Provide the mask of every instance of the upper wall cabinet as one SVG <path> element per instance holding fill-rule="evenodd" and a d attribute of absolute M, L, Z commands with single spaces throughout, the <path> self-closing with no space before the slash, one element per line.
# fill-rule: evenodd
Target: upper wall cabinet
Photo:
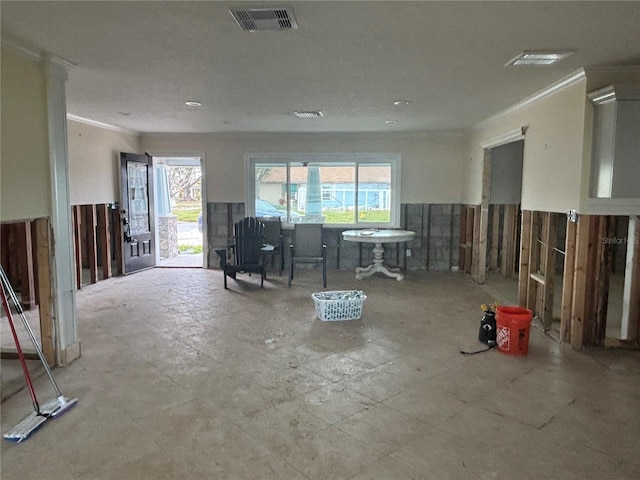
<path fill-rule="evenodd" d="M 640 86 L 613 85 L 588 94 L 594 106 L 593 138 L 591 168 L 590 197 L 604 199 L 640 199 Z"/>

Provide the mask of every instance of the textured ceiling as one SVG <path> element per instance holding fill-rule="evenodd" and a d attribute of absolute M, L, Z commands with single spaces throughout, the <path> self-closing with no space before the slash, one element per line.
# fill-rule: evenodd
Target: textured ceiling
<path fill-rule="evenodd" d="M 283 2 L 293 8 L 300 29 L 280 32 L 242 32 L 228 11 L 230 6 L 283 5 L 275 2 L 133 1 L 14 2 L 0 1 L 3 40 L 57 56 L 75 65 L 69 73 L 67 96 L 69 113 L 96 121 L 143 132 L 330 132 L 435 131 L 467 128 L 584 67 L 640 64 L 640 2 L 312 2 Z M 558 49 L 576 52 L 558 64 L 547 68 L 503 66 L 522 50 Z M 298 119 L 291 113 L 296 110 L 322 110 L 326 117 L 319 119 Z M 185 107 L 186 100 L 202 101 L 202 108 Z M 410 105 L 393 106 L 396 99 L 411 100 Z M 398 120 L 389 126 L 384 120 Z"/>

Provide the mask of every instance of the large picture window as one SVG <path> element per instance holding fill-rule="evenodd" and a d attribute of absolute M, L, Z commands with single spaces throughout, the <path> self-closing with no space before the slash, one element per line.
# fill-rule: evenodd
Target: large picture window
<path fill-rule="evenodd" d="M 247 170 L 248 214 L 260 217 L 280 217 L 285 223 L 323 223 L 328 225 L 362 227 L 399 227 L 400 171 L 400 155 L 386 154 L 252 154 L 247 156 Z"/>

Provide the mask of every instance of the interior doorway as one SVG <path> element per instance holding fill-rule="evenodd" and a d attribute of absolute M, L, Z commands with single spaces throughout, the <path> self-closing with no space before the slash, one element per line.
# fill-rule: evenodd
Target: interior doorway
<path fill-rule="evenodd" d="M 473 262 L 472 276 L 477 283 L 484 284 L 489 281 L 500 293 L 499 298 L 512 302 L 517 299 L 517 290 L 520 236 L 522 177 L 524 149 L 524 140 L 520 131 L 520 134 L 498 144 L 485 146 L 483 169 L 482 198 L 474 223 L 478 232 L 473 254 L 477 260 Z"/>
<path fill-rule="evenodd" d="M 200 157 L 154 157 L 157 198 L 156 204 L 157 208 L 157 267 L 190 267 L 199 268 L 203 267 L 205 259 L 203 254 L 205 245 L 204 239 L 205 225 L 203 210 L 204 199 L 203 190 L 203 171 Z"/>

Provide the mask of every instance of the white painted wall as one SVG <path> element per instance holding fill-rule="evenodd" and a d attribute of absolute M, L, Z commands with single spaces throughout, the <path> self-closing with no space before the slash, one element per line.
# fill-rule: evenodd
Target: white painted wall
<path fill-rule="evenodd" d="M 110 203 L 119 200 L 119 162 L 120 152 L 133 153 L 139 153 L 139 136 L 135 134 L 116 131 L 87 124 L 76 121 L 71 120 L 67 122 L 68 137 L 70 189 L 71 205 Z"/>
<path fill-rule="evenodd" d="M 245 202 L 245 153 L 329 153 L 340 152 L 344 153 L 367 152 L 400 153 L 402 157 L 402 203 L 459 203 L 462 195 L 462 173 L 467 144 L 466 138 L 461 135 L 390 134 L 280 134 L 245 133 L 239 134 L 142 134 L 141 139 L 141 149 L 154 155 L 197 151 L 203 152 L 207 174 L 207 197 L 209 202 Z"/>
<path fill-rule="evenodd" d="M 471 159 L 467 164 L 463 203 L 477 204 L 481 202 L 483 145 L 492 139 L 521 127 L 527 127 L 524 144 L 522 198 L 522 209 L 565 213 L 569 209 L 579 209 L 581 201 L 585 141 L 586 79 L 584 77 L 575 83 L 527 105 L 484 121 L 471 134 Z"/>
<path fill-rule="evenodd" d="M 46 95 L 46 77 L 41 63 L 3 48 L 1 52 L 1 121 L 0 125 L 1 137 L 0 164 L 0 221 L 10 221 L 50 216 L 52 211 L 49 154 L 48 127 L 48 117 Z"/>

